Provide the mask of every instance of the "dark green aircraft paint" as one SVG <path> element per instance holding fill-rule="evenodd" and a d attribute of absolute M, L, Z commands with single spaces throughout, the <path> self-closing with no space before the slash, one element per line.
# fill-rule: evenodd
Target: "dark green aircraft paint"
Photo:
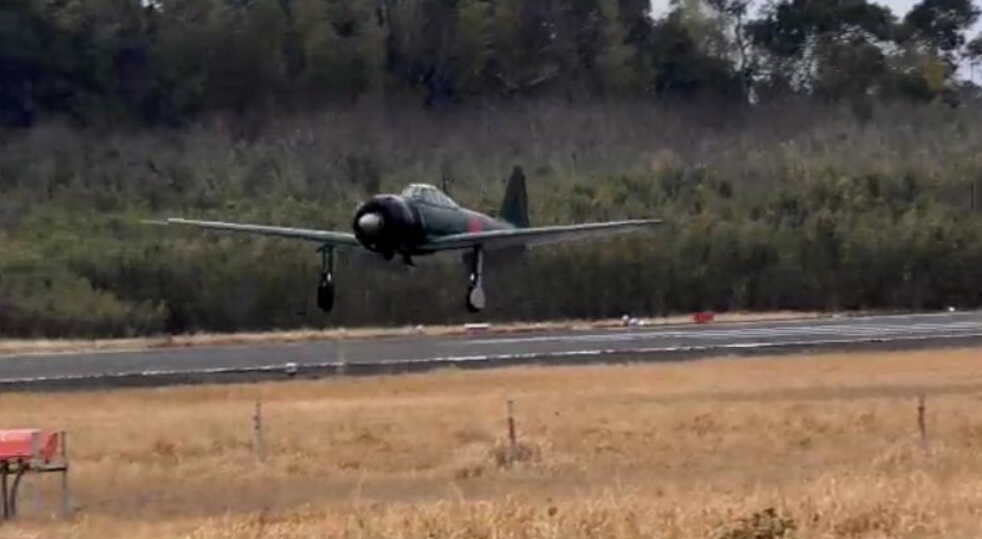
<path fill-rule="evenodd" d="M 482 281 L 484 257 L 524 252 L 535 246 L 642 230 L 661 223 L 658 219 L 643 219 L 568 225 L 532 227 L 530 223 L 525 178 L 520 167 L 515 167 L 509 179 L 497 218 L 459 205 L 440 189 L 428 184 L 410 184 L 398 194 L 382 194 L 371 197 L 356 208 L 351 223 L 351 232 L 306 229 L 289 227 L 169 218 L 164 224 L 181 224 L 222 231 L 233 231 L 287 238 L 318 243 L 322 256 L 322 269 L 318 292 L 318 305 L 327 312 L 333 307 L 334 288 L 333 275 L 334 251 L 342 251 L 392 260 L 398 255 L 404 264 L 413 266 L 413 258 L 451 251 L 459 252 L 470 271 L 465 305 L 471 313 L 483 309 L 485 302 Z"/>

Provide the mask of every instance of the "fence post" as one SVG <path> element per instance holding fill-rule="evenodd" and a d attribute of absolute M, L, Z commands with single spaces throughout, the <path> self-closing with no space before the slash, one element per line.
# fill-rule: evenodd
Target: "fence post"
<path fill-rule="evenodd" d="M 263 427 L 261 402 L 258 399 L 255 404 L 255 412 L 253 417 L 254 447 L 258 457 L 261 462 L 265 462 L 265 448 Z"/>
<path fill-rule="evenodd" d="M 920 434 L 922 450 L 927 452 L 928 448 L 925 413 L 926 408 L 925 397 L 924 393 L 920 393 L 918 400 L 918 425 Z"/>
<path fill-rule="evenodd" d="M 62 513 L 64 518 L 68 518 L 71 513 L 71 503 L 68 474 L 69 464 L 67 448 L 67 440 L 66 431 L 62 430 L 60 433 L 61 450 L 63 462 L 62 476 L 61 481 L 62 485 Z"/>
<path fill-rule="evenodd" d="M 507 403 L 509 447 L 509 462 L 513 462 L 517 452 L 517 445 L 514 418 L 514 404 L 512 399 L 509 399 Z"/>

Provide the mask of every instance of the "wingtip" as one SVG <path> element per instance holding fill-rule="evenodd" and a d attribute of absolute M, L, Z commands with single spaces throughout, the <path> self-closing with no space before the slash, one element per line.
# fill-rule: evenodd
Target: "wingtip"
<path fill-rule="evenodd" d="M 145 219 L 141 220 L 142 223 L 160 225 L 179 224 L 188 222 L 186 219 L 177 217 L 168 217 L 161 219 Z"/>

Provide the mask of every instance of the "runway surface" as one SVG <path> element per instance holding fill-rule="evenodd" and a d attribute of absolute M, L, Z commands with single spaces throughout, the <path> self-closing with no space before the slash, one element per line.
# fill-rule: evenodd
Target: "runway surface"
<path fill-rule="evenodd" d="M 0 389 L 34 386 L 76 388 L 96 386 L 147 385 L 225 380 L 244 380 L 309 375 L 402 372 L 454 365 L 491 366 L 535 362 L 575 363 L 614 356 L 658 360 L 736 353 L 740 354 L 805 349 L 823 346 L 852 348 L 863 344 L 894 347 L 933 346 L 982 342 L 982 311 L 969 312 L 836 318 L 775 322 L 637 327 L 588 331 L 509 335 L 476 334 L 446 337 L 417 336 L 369 340 L 329 341 L 259 345 L 226 346 L 0 357 Z"/>

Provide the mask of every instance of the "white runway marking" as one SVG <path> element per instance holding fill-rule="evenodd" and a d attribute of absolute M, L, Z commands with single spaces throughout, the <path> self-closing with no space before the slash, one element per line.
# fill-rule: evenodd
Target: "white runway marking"
<path fill-rule="evenodd" d="M 982 330 L 982 324 L 973 321 L 947 323 L 879 324 L 801 326 L 748 328 L 692 330 L 646 330 L 576 335 L 553 335 L 475 339 L 451 343 L 445 342 L 440 344 L 457 346 L 461 344 L 476 345 L 512 344 L 542 342 L 593 342 L 665 339 L 732 339 L 764 337 L 819 336 L 864 336 L 918 334 L 932 334 L 978 330 Z"/>

